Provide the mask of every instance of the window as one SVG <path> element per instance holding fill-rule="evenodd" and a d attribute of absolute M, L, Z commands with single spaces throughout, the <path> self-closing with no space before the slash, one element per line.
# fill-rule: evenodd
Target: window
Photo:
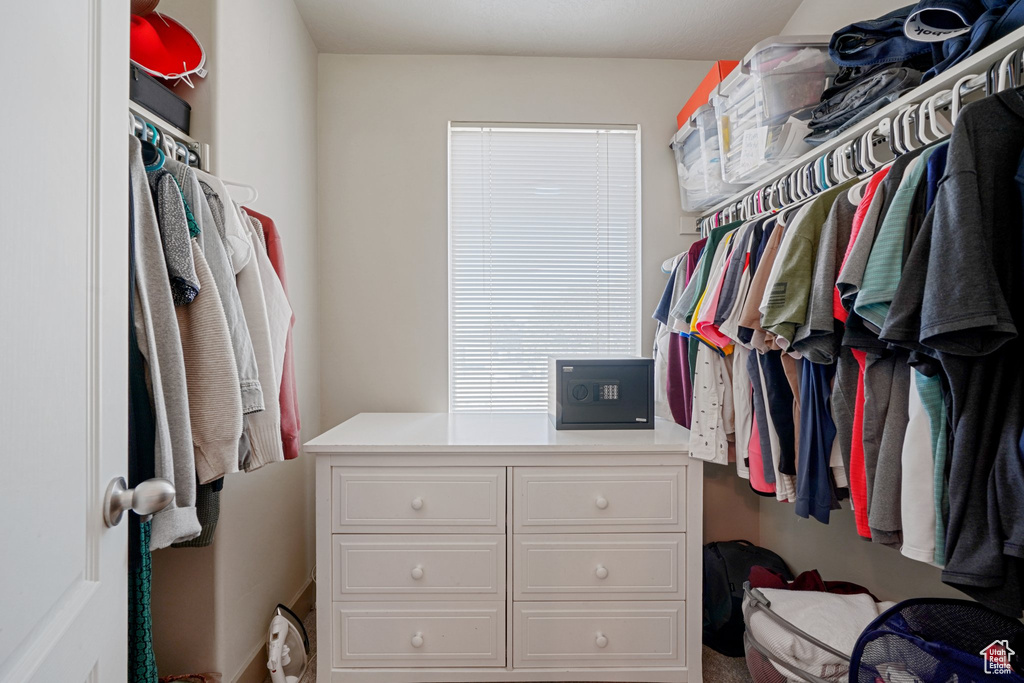
<path fill-rule="evenodd" d="M 640 354 L 640 188 L 639 131 L 638 127 L 493 126 L 452 123 L 449 132 L 450 409 L 454 412 L 507 412 L 547 410 L 547 357 L 554 355 L 596 354 L 630 356 Z"/>

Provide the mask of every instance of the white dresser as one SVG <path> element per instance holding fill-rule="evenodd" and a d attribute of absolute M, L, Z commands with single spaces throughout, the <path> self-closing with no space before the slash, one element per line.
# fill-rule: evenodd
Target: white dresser
<path fill-rule="evenodd" d="M 659 419 L 655 430 L 603 431 L 555 431 L 546 415 L 361 414 L 305 444 L 307 452 L 316 453 L 316 510 L 318 682 L 627 681 L 645 682 L 700 681 L 702 464 L 687 459 L 688 430 Z"/>

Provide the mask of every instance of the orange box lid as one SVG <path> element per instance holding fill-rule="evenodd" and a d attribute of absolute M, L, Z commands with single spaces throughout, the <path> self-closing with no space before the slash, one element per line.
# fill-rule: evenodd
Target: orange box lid
<path fill-rule="evenodd" d="M 687 122 L 690 116 L 701 106 L 708 103 L 710 95 L 715 87 L 738 66 L 739 61 L 721 60 L 716 61 L 708 73 L 697 87 L 689 99 L 677 115 L 677 128 L 682 128 Z"/>

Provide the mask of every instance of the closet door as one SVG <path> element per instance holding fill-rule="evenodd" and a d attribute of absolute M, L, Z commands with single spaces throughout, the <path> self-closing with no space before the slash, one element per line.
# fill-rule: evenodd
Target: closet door
<path fill-rule="evenodd" d="M 127 474 L 127 88 L 129 4 L 126 0 L 49 0 L 45 2 L 3 2 L 0 11 L 0 64 L 5 65 L 0 127 L 4 134 L 0 179 L 0 506 L 2 558 L 0 569 L 0 680 L 37 683 L 122 682 L 126 679 L 127 524 L 106 528 L 101 505 L 110 480 Z"/>

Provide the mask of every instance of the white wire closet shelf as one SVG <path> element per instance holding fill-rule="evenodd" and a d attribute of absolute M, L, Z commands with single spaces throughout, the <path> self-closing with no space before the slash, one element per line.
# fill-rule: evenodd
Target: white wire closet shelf
<path fill-rule="evenodd" d="M 130 100 L 128 104 L 129 118 L 133 134 L 145 137 L 142 133 L 144 128 L 151 126 L 157 130 L 157 139 L 152 141 L 163 149 L 166 154 L 180 159 L 207 172 L 210 168 L 209 155 L 209 144 L 202 143 L 171 124 L 152 111 Z"/>
<path fill-rule="evenodd" d="M 1001 90 L 1022 85 L 1022 69 L 1024 65 L 1024 28 L 1020 28 L 953 67 L 924 83 L 842 133 L 787 164 L 767 174 L 700 215 L 696 225 L 702 233 L 717 225 L 774 212 L 820 193 L 821 179 L 854 177 L 887 163 L 875 156 L 874 150 L 884 145 L 894 154 L 905 152 L 949 134 L 965 98 L 971 94 Z M 826 181 L 826 187 L 835 183 Z"/>

